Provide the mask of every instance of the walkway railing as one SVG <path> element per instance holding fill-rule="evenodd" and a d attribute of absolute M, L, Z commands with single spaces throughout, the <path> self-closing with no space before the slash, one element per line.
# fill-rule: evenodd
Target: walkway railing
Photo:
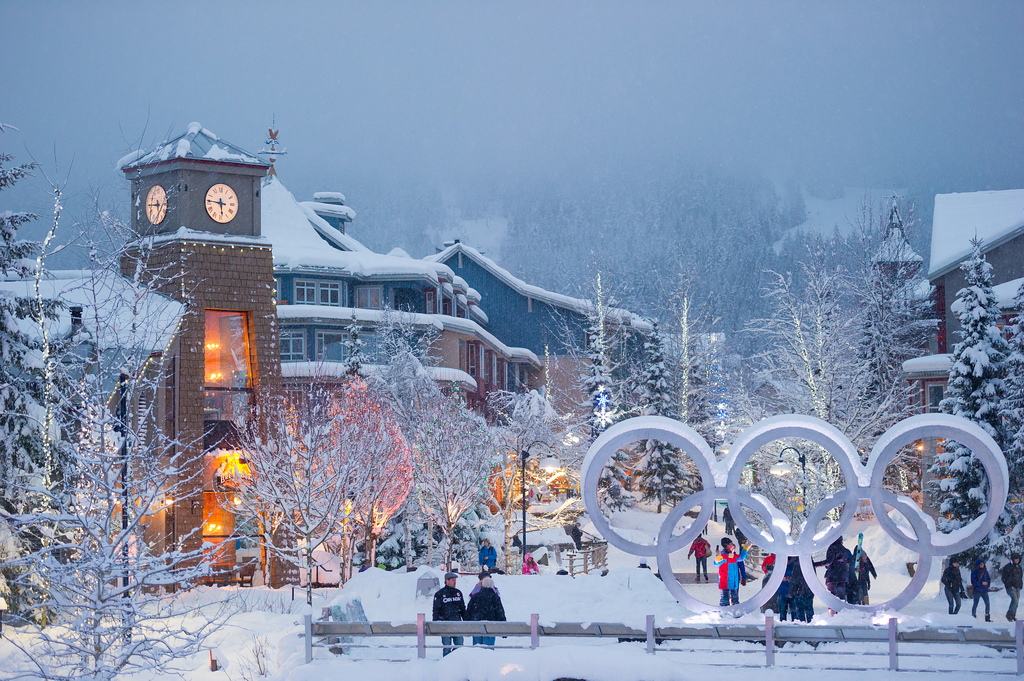
<path fill-rule="evenodd" d="M 887 625 L 829 626 L 776 622 L 772 616 L 766 616 L 764 625 L 736 624 L 655 627 L 655 616 L 647 615 L 645 630 L 618 623 L 559 623 L 541 626 L 538 614 L 532 614 L 529 622 L 429 622 L 421 612 L 416 623 L 394 624 L 387 622 L 347 622 L 313 621 L 311 614 L 305 617 L 305 657 L 307 663 L 313 660 L 313 648 L 316 640 L 327 639 L 327 644 L 348 648 L 366 646 L 349 641 L 340 644 L 340 637 L 416 637 L 417 657 L 426 658 L 426 636 L 483 636 L 521 638 L 529 637 L 529 649 L 537 649 L 541 638 L 609 639 L 646 642 L 647 653 L 654 654 L 658 644 L 667 641 L 723 640 L 765 644 L 764 666 L 775 667 L 777 648 L 786 643 L 875 643 L 887 646 L 890 670 L 900 670 L 899 644 L 973 644 L 1013 652 L 1018 676 L 1024 675 L 1024 621 L 1017 621 L 1013 630 L 995 630 L 977 627 L 950 627 L 899 630 L 895 617 L 889 620 Z"/>

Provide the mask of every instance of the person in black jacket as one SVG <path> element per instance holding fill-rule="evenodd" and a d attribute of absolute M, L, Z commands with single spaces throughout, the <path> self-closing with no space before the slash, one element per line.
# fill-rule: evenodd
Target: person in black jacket
<path fill-rule="evenodd" d="M 449 572 L 445 574 L 445 586 L 436 592 L 433 600 L 432 621 L 462 621 L 466 619 L 466 608 L 462 592 L 456 588 L 457 573 Z M 464 636 L 442 636 L 443 656 L 446 656 L 454 650 L 456 646 L 462 646 L 464 642 Z"/>
<path fill-rule="evenodd" d="M 471 596 L 467 610 L 466 621 L 507 621 L 501 600 L 492 578 L 486 577 L 479 582 L 480 590 Z M 493 646 L 496 638 L 492 636 L 473 636 L 473 645 L 480 645 Z"/>
<path fill-rule="evenodd" d="M 959 561 L 955 558 L 951 558 L 948 565 L 941 576 L 940 582 L 943 585 L 949 608 L 949 614 L 957 614 L 960 610 L 963 598 L 967 597 L 963 583 L 959 565 Z"/>
<path fill-rule="evenodd" d="M 793 568 L 790 575 L 789 586 L 790 607 L 793 621 L 800 621 L 811 622 L 813 618 L 813 594 L 806 582 L 798 557 L 793 561 Z"/>
<path fill-rule="evenodd" d="M 1015 553 L 1011 555 L 1011 561 L 1001 568 L 1000 572 L 1004 586 L 1010 598 L 1010 603 L 1006 615 L 1008 621 L 1013 622 L 1016 620 L 1016 616 L 1022 584 L 1022 579 L 1021 554 Z"/>
<path fill-rule="evenodd" d="M 844 546 L 842 536 L 840 536 L 827 548 L 826 557 L 823 561 L 817 561 L 813 563 L 814 567 L 826 566 L 825 577 L 826 586 L 829 592 L 842 601 L 847 601 L 847 592 L 852 564 L 852 553 Z M 830 608 L 830 613 L 835 615 L 835 611 Z"/>

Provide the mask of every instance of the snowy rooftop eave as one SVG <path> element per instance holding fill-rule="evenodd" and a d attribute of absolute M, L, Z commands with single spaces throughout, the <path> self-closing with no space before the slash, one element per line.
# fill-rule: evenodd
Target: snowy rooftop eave
<path fill-rule="evenodd" d="M 205 243 L 228 244 L 236 246 L 245 246 L 267 248 L 271 246 L 267 239 L 261 236 L 223 234 L 194 230 L 183 226 L 174 232 L 144 237 L 145 242 L 155 245 L 167 242 L 184 240 Z"/>
<path fill-rule="evenodd" d="M 986 252 L 1024 231 L 1024 189 L 1013 190 L 944 194 L 935 195 L 932 231 L 929 279 L 934 279 L 955 268 L 972 251 L 970 242 L 976 235 L 984 241 L 983 247 Z"/>
<path fill-rule="evenodd" d="M 423 260 L 442 262 L 446 260 L 454 253 L 461 252 L 475 261 L 504 283 L 524 296 L 585 315 L 591 313 L 595 306 L 591 301 L 551 292 L 536 286 L 528 284 L 515 276 L 475 249 L 459 241 L 436 254 L 427 256 Z M 620 324 L 629 324 L 640 331 L 648 332 L 653 329 L 652 325 L 640 316 L 620 308 L 609 308 L 606 315 L 614 322 Z"/>
<path fill-rule="evenodd" d="M 1024 310 L 1016 310 L 1014 304 L 1014 298 L 1024 284 L 1024 278 L 1018 278 L 993 286 L 993 294 L 1000 309 L 1009 311 L 1024 312 Z"/>
<path fill-rule="evenodd" d="M 48 330 L 52 337 L 65 338 L 71 334 L 72 326 L 70 310 L 73 306 L 82 308 L 82 330 L 99 349 L 106 350 L 118 349 L 142 355 L 163 352 L 174 338 L 185 311 L 184 304 L 133 282 L 116 272 L 103 270 L 85 271 L 55 271 L 41 282 L 41 295 L 46 299 L 56 300 L 62 303 L 57 319 L 49 323 Z M 0 295 L 13 295 L 19 297 L 34 297 L 34 280 L 20 279 L 0 282 Z M 39 337 L 39 325 L 33 321 L 18 322 L 23 331 L 33 337 Z"/>
<path fill-rule="evenodd" d="M 927 375 L 937 375 L 944 374 L 948 375 L 949 370 L 952 365 L 952 354 L 936 354 L 922 357 L 914 358 L 904 361 L 902 367 L 904 373 L 911 377 Z"/>
<path fill-rule="evenodd" d="M 344 376 L 349 366 L 344 362 L 323 361 L 319 362 L 307 361 L 298 362 L 283 362 L 281 366 L 282 377 L 286 379 L 293 378 L 308 378 L 327 377 L 338 378 Z M 424 367 L 428 375 L 432 380 L 440 382 L 453 382 L 458 383 L 467 390 L 474 391 L 478 388 L 476 380 L 461 370 L 448 367 Z M 372 364 L 363 364 L 362 369 L 366 375 L 373 375 L 379 373 L 381 366 Z"/>
<path fill-rule="evenodd" d="M 408 319 L 416 326 L 433 328 L 439 331 L 447 330 L 474 336 L 481 339 L 500 353 L 507 360 L 530 363 L 534 368 L 540 368 L 541 364 L 536 354 L 525 348 L 508 346 L 472 319 L 433 314 L 413 313 L 402 313 L 403 317 Z M 308 320 L 321 320 L 336 323 L 348 322 L 355 316 L 357 321 L 379 324 L 384 320 L 385 311 L 376 309 L 356 308 L 316 305 L 276 305 L 278 319 L 291 321 Z"/>
<path fill-rule="evenodd" d="M 304 201 L 300 203 L 303 207 L 308 208 L 320 215 L 325 215 L 338 218 L 347 221 L 353 221 L 356 215 L 355 211 L 350 207 L 339 204 L 314 201 Z"/>

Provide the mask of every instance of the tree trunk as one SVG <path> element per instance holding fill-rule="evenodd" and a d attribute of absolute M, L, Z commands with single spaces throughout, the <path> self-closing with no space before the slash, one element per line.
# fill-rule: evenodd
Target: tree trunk
<path fill-rule="evenodd" d="M 405 545 L 405 565 L 407 570 L 412 567 L 414 554 L 412 544 L 412 535 L 410 526 L 409 511 L 408 504 L 403 511 L 403 520 Z"/>

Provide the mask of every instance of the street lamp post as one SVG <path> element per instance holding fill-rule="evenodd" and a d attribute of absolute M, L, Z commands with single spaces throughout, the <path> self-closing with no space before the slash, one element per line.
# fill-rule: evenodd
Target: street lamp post
<path fill-rule="evenodd" d="M 527 507 L 526 484 L 526 463 L 529 456 L 529 446 L 521 451 L 521 483 L 522 505 L 522 549 L 523 559 L 525 562 L 527 534 Z"/>
<path fill-rule="evenodd" d="M 792 466 L 785 461 L 785 452 L 790 451 L 795 453 L 801 466 L 801 494 L 802 506 L 806 507 L 806 457 L 801 451 L 792 446 L 787 446 L 780 451 L 779 460 L 770 470 L 771 473 L 778 476 L 784 476 L 792 471 Z"/>

